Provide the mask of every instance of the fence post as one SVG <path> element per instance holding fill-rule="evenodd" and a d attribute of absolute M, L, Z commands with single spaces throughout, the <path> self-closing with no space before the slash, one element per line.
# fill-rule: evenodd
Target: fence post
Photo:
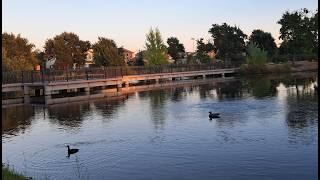
<path fill-rule="evenodd" d="M 85 69 L 86 79 L 88 80 L 89 79 L 87 69 Z"/>
<path fill-rule="evenodd" d="M 24 83 L 24 71 L 21 71 L 22 83 L 23 85 Z"/>
<path fill-rule="evenodd" d="M 68 83 L 68 69 L 66 69 L 66 74 L 67 76 L 66 77 Z"/>
<path fill-rule="evenodd" d="M 42 68 L 41 70 L 41 77 L 43 84 L 44 82 L 44 73 Z"/>
<path fill-rule="evenodd" d="M 105 80 L 107 78 L 106 71 L 106 67 L 104 65 L 104 74 Z"/>
<path fill-rule="evenodd" d="M 33 71 L 31 71 L 31 83 L 33 83 Z"/>

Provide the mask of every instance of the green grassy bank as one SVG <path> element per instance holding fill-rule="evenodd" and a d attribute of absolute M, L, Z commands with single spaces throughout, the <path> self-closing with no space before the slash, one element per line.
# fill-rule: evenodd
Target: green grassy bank
<path fill-rule="evenodd" d="M 31 178 L 28 178 L 17 172 L 10 168 L 9 167 L 8 165 L 3 165 L 2 163 L 2 180 L 26 180 Z"/>
<path fill-rule="evenodd" d="M 318 62 L 316 61 L 310 62 L 312 61 L 297 61 L 293 63 L 292 62 L 288 62 L 281 64 L 275 64 L 269 63 L 264 65 L 258 66 L 254 66 L 242 65 L 239 71 L 240 74 L 265 74 L 284 73 L 294 72 L 313 71 L 317 71 L 318 69 Z"/>

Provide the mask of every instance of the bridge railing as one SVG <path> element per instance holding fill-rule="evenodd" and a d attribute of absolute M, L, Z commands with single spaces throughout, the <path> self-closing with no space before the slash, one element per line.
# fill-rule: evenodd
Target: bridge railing
<path fill-rule="evenodd" d="M 218 69 L 233 68 L 236 66 L 221 64 L 209 64 L 205 65 L 173 65 L 154 67 L 137 66 L 115 67 L 90 68 L 68 69 L 59 70 L 53 69 L 48 69 L 41 71 L 18 71 L 2 72 L 2 84 L 21 83 L 51 82 L 64 81 L 86 80 L 95 79 L 102 79 L 113 78 L 132 75 L 139 75 L 150 74 L 165 73 L 186 72 L 190 71 L 211 70 Z"/>

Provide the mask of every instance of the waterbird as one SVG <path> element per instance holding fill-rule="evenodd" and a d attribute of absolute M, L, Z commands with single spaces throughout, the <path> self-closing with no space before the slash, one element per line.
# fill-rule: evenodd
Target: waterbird
<path fill-rule="evenodd" d="M 215 113 L 209 112 L 209 116 L 210 120 L 214 118 L 220 118 L 220 114 L 219 113 Z"/>
<path fill-rule="evenodd" d="M 71 154 L 77 153 L 79 150 L 80 149 L 70 149 L 69 145 L 67 145 L 68 149 L 68 156 Z"/>

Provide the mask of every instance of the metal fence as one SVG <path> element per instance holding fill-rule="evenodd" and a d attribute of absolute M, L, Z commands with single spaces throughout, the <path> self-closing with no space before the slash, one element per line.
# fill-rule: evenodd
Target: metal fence
<path fill-rule="evenodd" d="M 102 79 L 113 78 L 132 75 L 138 75 L 149 74 L 164 73 L 185 72 L 192 71 L 209 70 L 230 68 L 234 68 L 234 65 L 218 64 L 208 64 L 206 65 L 173 65 L 154 67 L 137 66 L 115 67 L 93 68 L 66 69 L 62 70 L 48 69 L 41 71 L 18 71 L 2 72 L 2 84 L 21 83 L 51 82 L 62 81 L 89 80 L 92 79 Z"/>

